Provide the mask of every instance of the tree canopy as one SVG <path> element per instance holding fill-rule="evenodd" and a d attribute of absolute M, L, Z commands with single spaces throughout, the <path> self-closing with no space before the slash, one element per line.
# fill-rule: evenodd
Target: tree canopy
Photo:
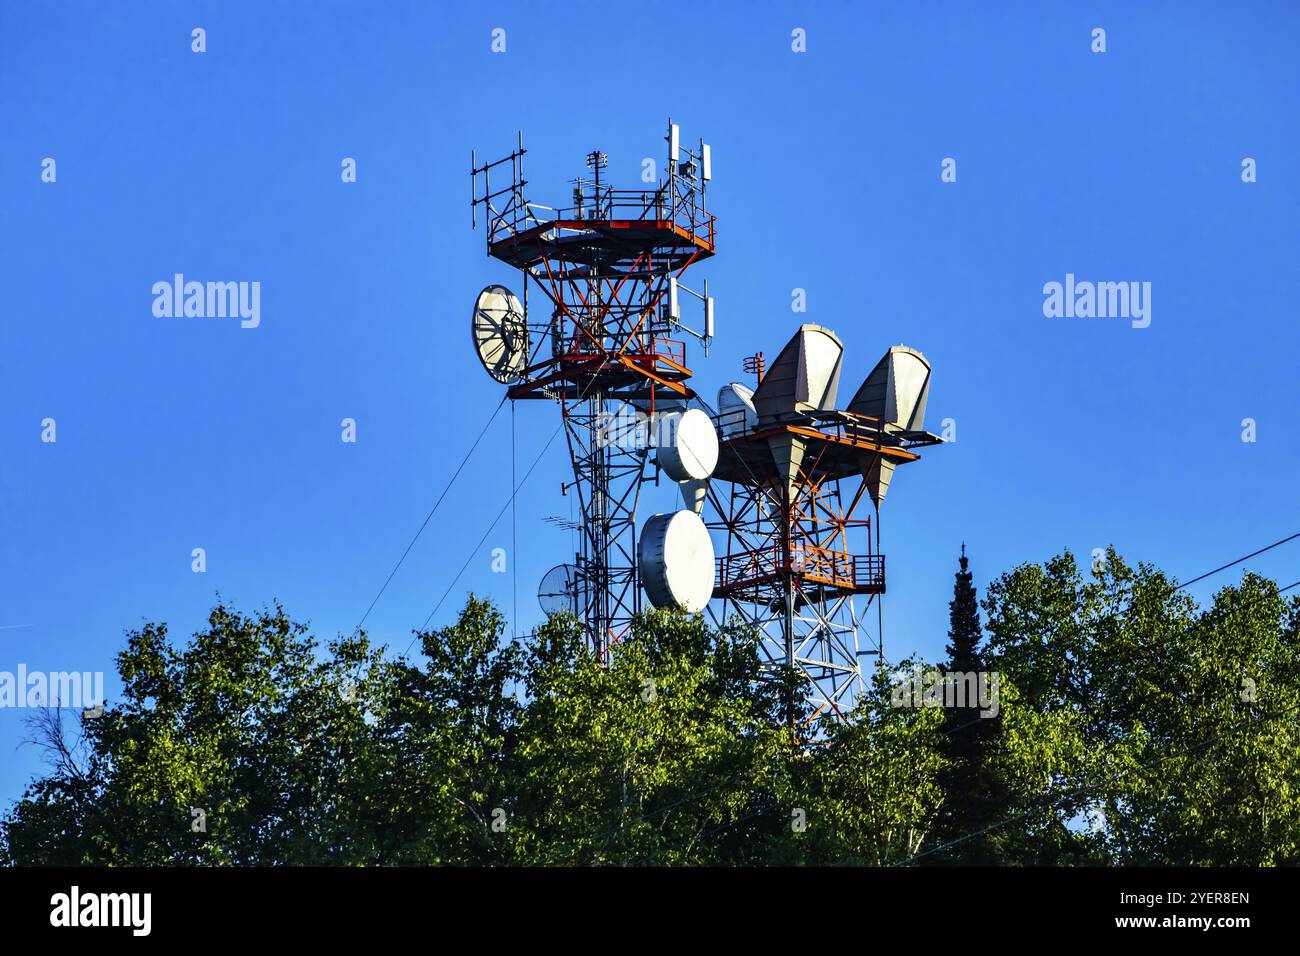
<path fill-rule="evenodd" d="M 964 556 L 955 583 L 947 659 L 933 669 L 998 675 L 996 715 L 971 707 L 899 706 L 898 681 L 932 665 L 914 659 L 876 667 L 847 723 L 791 724 L 788 704 L 795 677 L 763 671 L 753 633 L 670 612 L 646 612 L 604 662 L 592 657 L 573 618 L 555 616 L 526 639 L 510 640 L 500 611 L 472 595 L 453 625 L 417 634 L 420 655 L 393 658 L 362 634 L 321 644 L 278 605 L 249 614 L 219 603 L 201 631 L 179 644 L 160 623 L 132 632 L 116 660 L 123 692 L 97 716 L 43 712 L 36 727 L 51 764 L 0 821 L 0 862 L 13 865 L 528 865 L 1293 864 L 1300 861 L 1300 602 L 1253 573 L 1217 593 L 1203 610 L 1155 567 L 1127 565 L 1114 551 L 1089 575 L 1067 554 L 1013 569 L 990 583 L 980 606 Z"/>

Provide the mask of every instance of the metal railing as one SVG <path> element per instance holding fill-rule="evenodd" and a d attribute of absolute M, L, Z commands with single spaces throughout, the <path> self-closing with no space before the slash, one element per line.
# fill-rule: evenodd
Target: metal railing
<path fill-rule="evenodd" d="M 592 338 L 580 330 L 576 329 L 566 335 L 564 347 L 560 355 L 568 361 L 584 361 L 620 352 L 633 360 L 650 360 L 652 365 L 658 359 L 664 359 L 685 367 L 686 344 L 683 340 L 673 339 L 651 332 L 639 332 L 624 342 L 609 336 L 601 336 L 599 349 Z"/>
<path fill-rule="evenodd" d="M 681 366 L 685 366 L 686 345 L 683 340 L 673 339 L 657 335 L 651 335 L 649 343 L 648 355 L 655 358 L 663 358 Z"/>
<path fill-rule="evenodd" d="M 522 192 L 512 190 L 510 199 L 500 211 L 493 210 L 489 219 L 488 242 L 492 244 L 533 228 L 560 222 L 619 220 L 652 222 L 659 221 L 671 222 L 695 239 L 702 239 L 712 246 L 715 241 L 716 217 L 701 206 L 695 189 L 678 193 L 666 188 L 649 191 L 602 188 L 584 193 L 581 202 L 567 207 L 553 208 L 524 200 Z"/>
<path fill-rule="evenodd" d="M 761 424 L 755 430 L 791 425 L 815 429 L 833 440 L 907 449 L 935 444 L 939 439 L 924 432 L 908 431 L 877 418 L 846 411 L 793 414 Z M 715 426 L 724 439 L 738 437 L 748 430 L 747 423 L 748 409 L 738 408 L 712 416 Z"/>
<path fill-rule="evenodd" d="M 875 589 L 883 592 L 885 588 L 885 563 L 883 554 L 854 555 L 853 566 L 853 574 L 856 588 L 860 590 Z"/>
<path fill-rule="evenodd" d="M 791 548 L 788 560 L 779 544 L 716 558 L 716 581 L 719 588 L 731 588 L 770 581 L 789 574 L 804 580 L 857 590 L 884 590 L 884 556 L 880 554 L 856 555 L 809 544 L 798 544 Z"/>

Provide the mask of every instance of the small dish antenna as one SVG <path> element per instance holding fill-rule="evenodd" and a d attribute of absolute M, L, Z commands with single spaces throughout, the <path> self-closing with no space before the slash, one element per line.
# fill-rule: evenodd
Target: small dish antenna
<path fill-rule="evenodd" d="M 543 612 L 549 616 L 562 613 L 578 614 L 578 586 L 577 567 L 572 564 L 561 564 L 550 569 L 543 577 L 538 589 L 538 600 Z"/>
<path fill-rule="evenodd" d="M 472 330 L 475 347 L 484 368 L 494 380 L 507 385 L 520 381 L 527 366 L 531 352 L 530 336 L 523 307 L 512 291 L 502 285 L 490 285 L 481 291 L 476 300 L 473 313 Z"/>

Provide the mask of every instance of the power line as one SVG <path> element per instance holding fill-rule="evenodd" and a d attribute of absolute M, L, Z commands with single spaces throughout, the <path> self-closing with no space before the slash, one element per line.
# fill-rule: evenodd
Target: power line
<path fill-rule="evenodd" d="M 1012 815 L 998 822 L 963 835 L 910 857 L 907 862 L 911 864 L 917 860 L 1005 826 L 1038 810 L 1045 810 L 1066 797 L 1077 797 L 1086 795 L 1100 784 L 1089 786 L 1085 785 L 1056 795 L 1047 795 L 1045 804 L 1041 799 L 1024 811 Z M 1157 759 L 1145 764 L 1139 764 L 1105 780 L 1107 784 L 1116 784 L 1135 771 L 1151 769 L 1167 760 L 1188 755 L 1195 751 L 1211 745 L 1238 732 L 1254 721 L 1256 713 L 1252 713 L 1231 729 L 1220 734 L 1189 746 L 1179 753 L 1160 755 Z M 1283 711 L 1267 713 L 1267 717 L 1279 718 L 1291 715 L 1300 703 L 1300 701 Z"/>
<path fill-rule="evenodd" d="M 409 554 L 468 461 L 495 419 L 507 399 L 503 396 L 500 404 L 496 407 L 434 504 L 426 516 L 415 534 L 354 629 L 353 634 L 358 632 Z"/>
<path fill-rule="evenodd" d="M 1007 825 L 1037 810 L 1047 809 L 1054 803 L 1068 796 L 1085 795 L 1097 785 L 1090 787 L 1080 787 L 1063 793 L 1047 795 L 1045 804 L 1042 797 L 1033 806 L 987 827 L 965 834 L 945 843 L 913 855 L 905 862 L 910 863 Z M 1123 772 L 1117 777 L 1110 778 L 1108 782 L 1114 783 L 1136 770 L 1147 770 L 1177 756 L 1185 756 L 1197 750 L 1210 745 L 1241 730 L 1252 720 L 1253 716 L 1246 719 L 1230 730 L 1192 745 L 1184 749 L 1181 754 L 1165 754 L 1147 764 L 1142 764 Z M 646 820 L 702 799 L 719 788 L 735 781 L 742 774 L 738 774 L 714 783 L 668 804 L 650 811 L 641 819 Z M 546 856 L 546 862 L 554 860 L 558 854 L 566 849 L 576 849 L 585 842 L 593 844 L 599 841 L 603 845 L 607 845 L 609 840 L 623 828 L 619 827 L 602 832 L 596 832 L 585 838 L 575 838 L 565 846 L 552 849 Z M 769 812 L 774 808 L 768 807 L 729 821 L 725 821 L 696 835 L 695 840 L 704 837 L 763 815 Z M 1225 569 L 1251 557 L 1300 536 L 1297 534 L 1229 564 L 1225 565 L 1186 583 L 1190 584 L 1209 575 Z M 502 516 L 514 497 L 512 492 L 511 501 L 507 501 L 470 556 L 477 552 Z M 1300 587 L 1300 579 L 1277 590 L 1279 594 Z M 533 469 L 541 458 L 540 454 L 518 487 L 526 482 Z M 954 729 L 959 730 L 979 722 L 982 718 L 977 718 Z M 558 427 L 543 450 L 543 454 L 559 433 Z M 1288 711 L 1267 715 L 1277 717 L 1285 716 Z M 425 627 L 438 609 L 437 606 L 425 623 Z M 454 586 L 454 582 L 443 596 L 443 600 Z M 872 761 L 871 766 L 877 765 L 877 761 Z M 461 572 L 468 566 L 468 560 Z"/>
<path fill-rule="evenodd" d="M 1237 559 L 1182 583 L 1177 584 L 1174 590 L 1179 590 L 1241 563 L 1251 558 L 1264 553 L 1290 541 L 1300 538 L 1300 532 L 1297 532 L 1247 555 Z"/>
<path fill-rule="evenodd" d="M 1202 580 L 1212 575 L 1242 562 L 1255 555 L 1263 553 L 1300 535 L 1296 534 L 1283 539 L 1242 558 L 1236 560 L 1199 576 L 1183 584 L 1175 584 L 1171 591 L 1176 592 L 1197 581 Z M 1169 646 L 1176 636 L 1167 632 L 1160 632 L 1161 639 L 1153 649 L 1158 650 L 1161 643 Z M 1280 594 L 1300 586 L 1300 580 L 1288 585 L 1277 589 Z M 1267 597 L 1267 595 L 1260 595 L 1260 597 Z"/>
<path fill-rule="evenodd" d="M 1050 800 L 1044 805 L 1035 804 L 1024 811 L 983 828 L 964 834 L 945 843 L 910 857 L 908 863 L 959 844 L 1005 826 L 1037 810 L 1048 809 L 1054 801 Z M 1244 557 L 1215 569 L 1174 588 L 1176 590 L 1233 566 L 1300 536 L 1299 532 Z M 1253 718 L 1247 718 L 1232 730 L 1184 750 L 1183 756 L 1201 746 L 1207 746 L 1239 730 Z M 1300 579 L 1277 590 L 1278 595 L 1300 587 Z M 1080 795 L 1088 793 L 1088 788 L 1077 788 L 1074 792 L 1056 796 L 1057 801 L 1063 796 Z M 1154 761 L 1150 767 L 1178 754 L 1162 756 L 1159 760 Z M 1267 715 L 1276 717 L 1285 716 L 1286 712 Z M 1135 769 L 1149 769 L 1149 765 L 1138 765 Z M 1269 597 L 1267 595 L 1259 595 L 1256 599 Z M 1115 783 L 1113 778 L 1107 782 Z"/>
<path fill-rule="evenodd" d="M 425 631 L 431 621 L 505 512 L 513 503 L 519 489 L 524 485 L 551 445 L 564 427 L 568 416 L 564 416 L 519 483 L 515 486 L 512 475 L 512 490 L 510 496 L 475 546 L 469 553 L 464 563 L 435 606 L 417 633 L 408 644 L 405 654 L 413 645 L 421 632 Z M 577 403 L 585 400 L 588 392 L 600 374 L 610 362 L 611 357 L 606 355 L 576 399 Z M 503 397 L 502 404 L 507 400 Z"/>
<path fill-rule="evenodd" d="M 925 856 L 929 853 L 937 852 L 946 847 L 960 843 L 964 840 L 971 839 L 981 835 L 987 832 L 1012 821 L 1016 817 L 1009 817 L 1006 821 L 987 827 L 983 830 L 973 831 L 968 834 L 962 835 L 941 847 L 934 847 L 923 853 L 917 856 Z M 945 734 L 951 735 L 968 727 L 972 726 L 986 718 L 981 717 L 977 717 L 972 721 L 965 723 L 959 724 L 951 730 L 944 730 Z M 1283 594 L 1295 588 L 1300 588 L 1300 581 L 1295 581 L 1283 588 L 1278 588 L 1278 593 Z M 1259 597 L 1268 597 L 1268 594 L 1263 594 Z M 910 857 L 912 861 L 919 857 Z M 1032 807 L 1027 813 L 1032 811 Z"/>
<path fill-rule="evenodd" d="M 423 633 L 473 559 L 514 500 L 519 488 L 524 485 L 563 427 L 562 423 L 554 431 L 517 486 L 513 488 L 511 494 L 475 546 L 470 552 L 466 560 L 420 628 Z M 419 633 L 408 643 L 407 652 L 420 634 Z"/>
<path fill-rule="evenodd" d="M 1047 809 L 1065 797 L 1085 795 L 1094 787 L 1077 787 L 1071 790 L 1041 798 L 1032 806 L 995 823 L 909 857 L 905 862 L 907 864 L 1005 826 L 1037 810 Z M 1137 770 L 1149 770 L 1165 761 L 1190 754 L 1238 732 L 1254 719 L 1253 713 L 1230 730 L 1187 747 L 1180 753 L 1162 755 L 1146 764 L 1138 765 L 1109 778 L 1107 782 L 1115 783 Z M 695 802 L 739 779 L 747 771 L 743 770 L 728 777 L 647 812 L 640 818 L 642 822 Z M 625 828 L 621 826 L 570 839 L 567 843 L 551 849 L 540 865 L 550 865 L 563 852 L 578 849 L 584 844 L 607 846 L 610 839 Z M 776 807 L 766 807 L 701 831 L 686 843 L 671 845 L 668 850 L 682 850 L 690 843 L 771 812 Z M 880 757 L 867 763 L 867 769 L 882 765 L 888 757 Z M 1293 706 L 1287 710 L 1265 715 L 1271 717 L 1284 717 L 1297 708 Z M 1284 592 L 1300 586 L 1299 580 L 1278 590 Z M 979 722 L 982 716 L 953 729 L 959 730 Z"/>

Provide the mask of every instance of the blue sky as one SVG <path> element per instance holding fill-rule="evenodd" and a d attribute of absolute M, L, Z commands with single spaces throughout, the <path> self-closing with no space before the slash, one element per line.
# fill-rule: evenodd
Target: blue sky
<path fill-rule="evenodd" d="M 505 155 L 523 128 L 535 200 L 561 205 L 589 149 L 606 150 L 613 182 L 636 186 L 643 156 L 662 157 L 666 116 L 712 144 L 719 255 L 693 271 L 717 299 L 717 340 L 709 359 L 693 353 L 697 387 L 709 398 L 754 350 L 774 354 L 802 320 L 835 328 L 846 345 L 844 397 L 892 343 L 923 349 L 935 368 L 927 424 L 955 419 L 958 439 L 898 473 L 883 512 L 890 587 L 884 610 L 889 656 L 941 654 L 958 546 L 966 541 L 979 584 L 1020 562 L 1108 546 L 1188 578 L 1298 529 L 1293 500 L 1300 436 L 1295 407 L 1296 176 L 1299 9 L 1290 4 L 565 4 L 517 4 L 148 2 L 0 4 L 0 433 L 0 670 L 108 670 L 127 630 L 160 619 L 180 638 L 201 626 L 217 592 L 248 610 L 277 598 L 322 638 L 352 629 L 501 395 L 472 355 L 467 325 L 474 296 L 487 283 L 519 284 L 469 227 L 468 154 Z M 510 419 L 503 414 L 367 622 L 374 638 L 403 649 L 509 493 Z M 570 535 L 541 520 L 569 510 L 557 493 L 568 459 L 556 441 L 519 497 L 516 566 L 521 630 L 537 621 L 536 581 L 571 551 Z M 151 286 L 180 272 L 193 279 L 261 282 L 261 324 L 153 316 Z M 1044 317 L 1043 284 L 1065 278 L 1152 283 L 1150 328 L 1115 319 Z M 16 797 L 40 763 L 23 739 L 22 710 L 0 710 L 0 799 Z M 434 622 L 451 620 L 468 588 L 511 605 L 512 575 L 492 574 L 490 548 L 511 544 L 508 520 L 489 539 Z M 532 402 L 516 410 L 521 474 L 557 424 L 554 407 Z M 1300 578 L 1300 542 L 1249 563 L 1286 584 Z M 358 443 L 340 442 L 342 418 L 357 419 Z M 358 182 L 340 182 L 342 158 L 357 159 Z M 207 573 L 191 573 L 192 548 L 206 548 Z M 191 53 L 192 28 L 207 30 L 207 53 Z M 794 287 L 807 290 L 807 314 L 790 312 Z M 939 181 L 943 158 L 957 159 L 957 182 Z M 1092 28 L 1107 30 L 1107 52 L 1090 52 Z M 1242 158 L 1257 160 L 1258 182 L 1241 182 Z M 57 444 L 40 442 L 44 418 L 57 420 Z M 807 53 L 791 52 L 793 28 L 807 30 Z M 57 160 L 57 182 L 41 182 L 43 158 Z M 1244 417 L 1257 420 L 1257 442 L 1241 441 Z M 506 53 L 490 52 L 495 27 L 506 29 Z M 1196 586 L 1202 599 L 1236 572 Z"/>

